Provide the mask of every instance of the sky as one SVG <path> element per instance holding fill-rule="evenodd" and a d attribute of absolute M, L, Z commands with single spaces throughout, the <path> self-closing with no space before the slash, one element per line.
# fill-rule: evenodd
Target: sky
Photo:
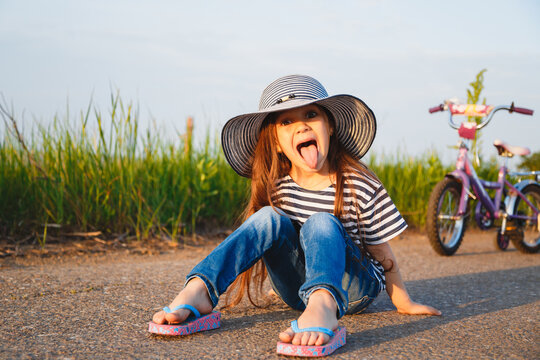
<path fill-rule="evenodd" d="M 429 114 L 427 109 L 453 96 L 466 101 L 466 90 L 481 69 L 486 69 L 483 94 L 488 104 L 520 106 L 535 109 L 534 116 L 499 113 L 482 132 L 482 151 L 485 156 L 495 155 L 492 141 L 499 138 L 513 145 L 525 146 L 540 152 L 540 1 L 531 0 L 451 1 L 392 0 L 326 1 L 182 1 L 98 0 L 88 1 L 48 0 L 0 0 L 0 93 L 26 129 L 51 122 L 55 115 L 75 117 L 91 103 L 104 114 L 110 111 L 110 95 L 119 93 L 124 103 L 132 103 L 138 110 L 141 126 L 157 126 L 165 135 L 174 137 L 184 130 L 186 117 L 194 117 L 196 138 L 201 139 L 207 133 L 218 134 L 225 122 L 233 116 L 257 110 L 260 95 L 264 87 L 281 75 L 304 74 L 317 78 L 331 94 L 352 94 L 364 100 L 375 113 L 378 123 L 377 136 L 369 154 L 404 155 L 418 156 L 435 149 L 445 159 L 453 159 L 458 136 L 447 124 L 447 113 Z"/>

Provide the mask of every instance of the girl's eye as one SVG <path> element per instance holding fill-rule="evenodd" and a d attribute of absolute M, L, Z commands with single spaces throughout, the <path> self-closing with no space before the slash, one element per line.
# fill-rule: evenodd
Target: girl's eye
<path fill-rule="evenodd" d="M 306 117 L 306 118 L 310 119 L 314 118 L 319 114 L 316 111 L 312 110 L 311 110 L 307 112 Z"/>
<path fill-rule="evenodd" d="M 292 123 L 292 121 L 288 119 L 284 119 L 279 121 L 279 125 L 284 126 L 288 125 Z"/>

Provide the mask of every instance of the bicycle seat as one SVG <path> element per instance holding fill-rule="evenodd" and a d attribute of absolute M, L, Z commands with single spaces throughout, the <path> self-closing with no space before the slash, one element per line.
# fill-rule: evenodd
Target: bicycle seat
<path fill-rule="evenodd" d="M 500 156 L 508 157 L 512 157 L 515 155 L 523 156 L 528 155 L 531 153 L 530 149 L 526 148 L 527 147 L 512 146 L 503 142 L 502 140 L 496 139 L 493 144 L 497 149 Z"/>

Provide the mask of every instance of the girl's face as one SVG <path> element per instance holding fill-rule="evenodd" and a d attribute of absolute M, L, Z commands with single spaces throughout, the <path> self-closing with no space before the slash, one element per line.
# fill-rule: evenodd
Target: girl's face
<path fill-rule="evenodd" d="M 323 109 L 316 105 L 309 105 L 285 111 L 278 115 L 275 123 L 278 143 L 278 151 L 282 152 L 290 161 L 292 165 L 291 173 L 305 174 L 316 173 L 323 171 L 328 171 L 327 157 L 330 144 L 330 137 L 333 131 L 330 124 L 327 116 Z"/>

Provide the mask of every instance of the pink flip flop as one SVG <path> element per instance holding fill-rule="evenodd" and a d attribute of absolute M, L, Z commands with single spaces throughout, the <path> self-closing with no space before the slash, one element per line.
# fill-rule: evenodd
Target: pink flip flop
<path fill-rule="evenodd" d="M 346 343 L 346 331 L 345 327 L 338 327 L 335 333 L 327 328 L 318 327 L 314 327 L 299 329 L 296 320 L 291 322 L 291 328 L 295 333 L 312 331 L 325 333 L 329 335 L 331 339 L 327 344 L 321 346 L 295 345 L 289 343 L 277 342 L 277 353 L 283 355 L 307 357 L 317 357 L 326 356 L 331 354 Z"/>
<path fill-rule="evenodd" d="M 198 332 L 215 329 L 220 327 L 221 313 L 214 310 L 212 313 L 202 316 L 197 309 L 190 305 L 184 304 L 176 307 L 171 310 L 168 306 L 162 309 L 168 313 L 182 309 L 188 309 L 193 313 L 183 323 L 170 325 L 168 324 L 157 324 L 153 322 L 150 322 L 148 331 L 155 334 L 176 336 L 187 335 Z"/>

